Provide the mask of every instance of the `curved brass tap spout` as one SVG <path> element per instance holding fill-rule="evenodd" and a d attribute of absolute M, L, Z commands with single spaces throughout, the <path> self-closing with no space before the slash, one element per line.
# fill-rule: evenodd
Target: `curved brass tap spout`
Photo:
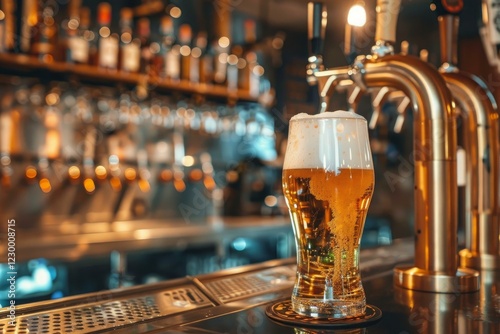
<path fill-rule="evenodd" d="M 455 72 L 442 73 L 457 103 L 462 110 L 469 112 L 466 114 L 467 126 L 466 152 L 469 165 L 467 171 L 466 196 L 466 248 L 460 252 L 460 266 L 478 269 L 495 269 L 500 267 L 499 240 L 499 227 L 498 216 L 500 212 L 499 197 L 499 163 L 498 159 L 499 151 L 498 139 L 499 133 L 498 125 L 499 117 L 496 101 L 483 81 L 476 76 L 459 71 Z"/>
<path fill-rule="evenodd" d="M 415 114 L 415 137 L 414 150 L 415 160 L 422 161 L 438 160 L 455 162 L 456 150 L 456 127 L 451 95 L 443 79 L 437 71 L 430 65 L 413 56 L 403 55 L 387 55 L 382 57 L 370 56 L 358 58 L 364 73 L 364 82 L 369 87 L 390 87 L 403 91 L 411 101 L 411 106 Z M 456 187 L 456 183 L 450 187 L 450 198 L 455 195 L 456 191 L 451 189 Z"/>

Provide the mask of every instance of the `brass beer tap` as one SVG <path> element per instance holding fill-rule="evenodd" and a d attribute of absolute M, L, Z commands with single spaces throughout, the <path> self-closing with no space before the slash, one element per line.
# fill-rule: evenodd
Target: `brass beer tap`
<path fill-rule="evenodd" d="M 350 79 L 362 88 L 387 87 L 402 91 L 410 100 L 410 105 L 414 112 L 414 128 L 415 222 L 415 265 L 408 267 L 396 267 L 394 273 L 394 280 L 396 285 L 415 290 L 449 293 L 475 291 L 479 289 L 479 275 L 475 270 L 458 268 L 457 253 L 458 242 L 457 237 L 457 202 L 458 198 L 456 160 L 457 141 L 456 132 L 456 123 L 452 98 L 444 80 L 437 70 L 430 65 L 413 56 L 394 54 L 392 45 L 395 41 L 395 30 L 400 0 L 377 0 L 377 11 L 376 42 L 371 55 L 359 56 L 351 66 L 315 71 L 308 71 L 308 75 L 316 78 L 320 95 L 325 101 L 330 92 L 342 80 Z"/>
<path fill-rule="evenodd" d="M 467 160 L 466 172 L 467 176 L 465 205 L 466 215 L 466 248 L 459 252 L 460 260 L 460 266 L 477 269 L 500 269 L 499 236 L 499 172 L 499 115 L 496 101 L 484 81 L 474 75 L 466 73 L 457 68 L 457 41 L 459 22 L 459 14 L 463 6 L 461 2 L 455 6 L 443 5 L 448 2 L 435 1 L 435 7 L 438 15 L 441 43 L 441 60 L 442 64 L 439 70 L 442 74 L 459 108 L 466 118 L 466 133 L 465 148 Z"/>

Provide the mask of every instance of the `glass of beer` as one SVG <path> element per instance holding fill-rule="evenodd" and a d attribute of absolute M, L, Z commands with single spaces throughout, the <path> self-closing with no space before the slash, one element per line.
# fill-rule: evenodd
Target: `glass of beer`
<path fill-rule="evenodd" d="M 359 251 L 361 237 L 374 186 L 374 173 L 366 120 L 361 116 L 345 110 L 314 115 L 298 114 L 290 120 L 289 134 L 283 169 L 282 184 L 294 231 L 297 254 L 297 270 L 295 283 L 291 299 L 292 308 L 296 313 L 317 318 L 331 318 L 342 319 L 362 316 L 365 312 L 366 300 L 359 270 Z"/>

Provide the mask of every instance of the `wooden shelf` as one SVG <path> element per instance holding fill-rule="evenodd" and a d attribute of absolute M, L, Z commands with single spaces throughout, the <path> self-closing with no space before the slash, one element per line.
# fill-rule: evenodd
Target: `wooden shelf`
<path fill-rule="evenodd" d="M 166 7 L 164 2 L 160 0 L 150 2 L 134 7 L 134 16 L 138 17 L 145 16 L 149 16 L 162 13 Z"/>
<path fill-rule="evenodd" d="M 89 65 L 77 64 L 58 62 L 46 63 L 33 56 L 13 54 L 0 54 L 0 69 L 13 70 L 20 73 L 32 72 L 36 70 L 41 71 L 47 71 L 51 73 L 72 76 L 76 76 L 83 79 L 90 79 L 110 83 L 115 83 L 138 84 L 146 81 L 149 85 L 155 89 L 201 95 L 214 98 L 225 98 L 232 101 L 250 101 L 254 102 L 258 101 L 258 97 L 250 95 L 248 91 L 242 90 L 230 90 L 226 86 L 200 83 L 195 83 L 184 80 L 173 80 L 162 78 L 154 78 L 148 77 L 142 74 L 125 72 L 117 70 L 108 70 Z"/>

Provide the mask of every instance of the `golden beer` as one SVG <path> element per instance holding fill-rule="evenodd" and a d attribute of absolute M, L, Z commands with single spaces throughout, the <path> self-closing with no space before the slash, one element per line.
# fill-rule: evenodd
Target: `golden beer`
<path fill-rule="evenodd" d="M 348 318 L 362 315 L 365 311 L 366 301 L 359 271 L 359 248 L 363 227 L 373 192 L 374 178 L 365 119 L 350 113 L 341 113 L 329 113 L 299 119 L 291 122 L 287 152 L 283 173 L 283 191 L 288 205 L 296 242 L 297 254 L 297 275 L 292 297 L 292 308 L 298 313 L 315 317 Z M 330 140 L 329 145 L 323 140 Z"/>

